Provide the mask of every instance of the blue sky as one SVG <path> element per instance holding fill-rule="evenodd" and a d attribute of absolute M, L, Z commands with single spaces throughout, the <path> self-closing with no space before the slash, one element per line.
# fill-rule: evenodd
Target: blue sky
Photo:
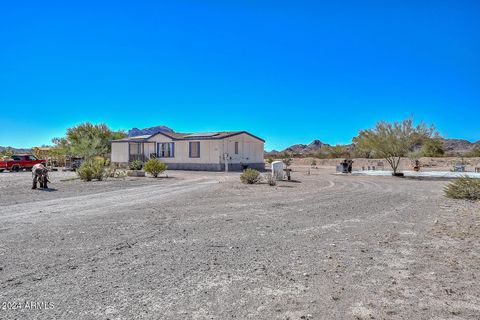
<path fill-rule="evenodd" d="M 413 115 L 416 119 L 435 124 L 446 137 L 480 140 L 480 1 L 338 1 L 206 1 L 3 1 L 0 7 L 0 145 L 27 147 L 49 143 L 52 137 L 63 135 L 67 127 L 86 121 L 106 123 L 115 129 L 166 125 L 181 132 L 229 130 L 246 130 L 266 139 L 266 149 L 280 149 L 295 143 L 310 143 L 314 138 L 333 144 L 350 142 L 360 129 L 373 126 L 377 120 L 399 120 Z"/>

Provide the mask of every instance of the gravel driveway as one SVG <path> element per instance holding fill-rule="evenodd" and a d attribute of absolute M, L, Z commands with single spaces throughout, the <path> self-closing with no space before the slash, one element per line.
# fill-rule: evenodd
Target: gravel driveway
<path fill-rule="evenodd" d="M 312 175 L 294 171 L 294 182 L 280 182 L 277 186 L 240 184 L 237 174 L 172 172 L 169 179 L 132 178 L 102 182 L 84 183 L 77 180 L 61 181 L 70 177 L 64 173 L 52 174 L 52 191 L 31 191 L 28 173 L 0 174 L 0 302 L 11 302 L 0 310 L 0 319 L 343 319 L 480 319 L 480 290 L 477 285 L 480 274 L 480 204 L 450 200 L 443 197 L 444 182 L 415 180 L 386 177 L 338 176 L 331 174 L 332 169 L 312 170 Z"/>

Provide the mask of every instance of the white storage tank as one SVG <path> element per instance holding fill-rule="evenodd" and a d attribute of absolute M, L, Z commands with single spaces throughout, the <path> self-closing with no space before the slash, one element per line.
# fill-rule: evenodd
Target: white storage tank
<path fill-rule="evenodd" d="M 273 161 L 271 164 L 272 175 L 278 180 L 282 180 L 283 179 L 284 163 L 281 161 Z"/>

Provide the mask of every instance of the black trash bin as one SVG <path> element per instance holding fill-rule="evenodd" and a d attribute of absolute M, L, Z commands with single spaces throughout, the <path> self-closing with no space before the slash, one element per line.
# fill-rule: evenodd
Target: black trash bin
<path fill-rule="evenodd" d="M 340 164 L 340 165 L 342 169 L 342 173 L 350 173 L 352 172 L 353 164 L 353 160 L 349 159 L 344 159 Z"/>

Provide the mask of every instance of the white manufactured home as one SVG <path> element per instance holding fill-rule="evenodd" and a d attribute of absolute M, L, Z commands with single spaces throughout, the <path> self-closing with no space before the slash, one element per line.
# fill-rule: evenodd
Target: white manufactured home
<path fill-rule="evenodd" d="M 146 161 L 152 158 L 157 158 L 168 165 L 168 169 L 220 171 L 226 170 L 237 171 L 247 168 L 253 168 L 264 171 L 264 140 L 245 131 L 237 131 L 235 132 L 214 132 L 185 134 L 181 133 L 160 132 L 156 134 L 124 138 L 111 141 L 111 162 L 118 164 L 126 164 L 134 160 Z"/>

